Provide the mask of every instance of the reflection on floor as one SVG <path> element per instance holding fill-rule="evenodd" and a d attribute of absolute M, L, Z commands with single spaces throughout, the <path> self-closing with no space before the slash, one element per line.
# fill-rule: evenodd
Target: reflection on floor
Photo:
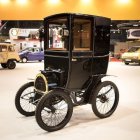
<path fill-rule="evenodd" d="M 100 140 L 125 140 L 123 139 L 132 140 L 140 140 L 140 125 L 139 121 L 140 117 L 140 95 L 139 89 L 140 77 L 139 79 L 140 73 L 140 69 L 138 65 L 131 65 L 127 66 L 120 62 L 109 62 L 108 74 L 117 76 L 118 77 L 110 76 L 103 79 L 106 80 L 110 80 L 116 83 L 119 89 L 120 93 L 120 98 L 119 105 L 117 109 L 114 114 L 110 117 L 105 119 L 98 119 L 93 113 L 90 105 L 79 106 L 74 108 L 74 112 L 72 117 L 70 121 L 66 127 L 58 131 L 50 133 L 46 132 L 39 127 L 36 122 L 34 117 L 25 117 L 18 113 L 15 108 L 14 101 L 15 95 L 19 87 L 26 82 L 28 78 L 35 78 L 35 75 L 40 71 L 38 70 L 43 69 L 43 63 L 25 63 L 27 64 L 18 63 L 16 69 L 12 70 L 4 70 L 0 67 L 0 139 L 3 140 L 40 140 L 47 140 L 45 139 L 54 140 L 78 140 L 76 139 L 82 140 L 89 139 L 89 140 L 93 139 Z"/>

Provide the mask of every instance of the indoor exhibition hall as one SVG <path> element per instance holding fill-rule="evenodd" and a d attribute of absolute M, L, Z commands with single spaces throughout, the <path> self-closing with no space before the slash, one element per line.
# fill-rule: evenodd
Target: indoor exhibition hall
<path fill-rule="evenodd" d="M 29 140 L 33 139 L 50 140 L 72 140 L 83 140 L 87 139 L 106 140 L 140 140 L 140 126 L 139 122 L 140 114 L 140 96 L 139 92 L 140 74 L 140 23 L 139 10 L 140 0 L 78 0 L 74 1 L 68 0 L 0 0 L 0 140 Z"/>

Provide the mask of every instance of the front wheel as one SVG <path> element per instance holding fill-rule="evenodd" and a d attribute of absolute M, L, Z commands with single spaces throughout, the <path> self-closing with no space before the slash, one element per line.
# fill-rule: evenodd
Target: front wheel
<path fill-rule="evenodd" d="M 39 126 L 43 129 L 50 132 L 58 130 L 64 127 L 69 121 L 72 115 L 73 111 L 73 105 L 71 99 L 68 94 L 65 93 L 65 92 L 54 90 L 55 91 L 50 91 L 48 94 L 44 95 L 38 104 L 36 110 L 36 115 L 35 113 L 36 119 L 36 120 Z"/>
<path fill-rule="evenodd" d="M 14 69 L 16 67 L 16 63 L 12 60 L 9 60 L 7 63 L 7 67 L 10 69 Z"/>
<path fill-rule="evenodd" d="M 125 65 L 129 65 L 129 63 L 127 62 L 125 62 Z"/>
<path fill-rule="evenodd" d="M 29 82 L 27 83 L 22 86 L 21 87 L 17 92 L 16 96 L 15 97 L 15 104 L 16 108 L 19 112 L 20 113 L 25 116 L 33 116 L 35 113 L 36 105 L 41 96 L 41 95 L 36 93 L 34 89 L 34 82 Z"/>
<path fill-rule="evenodd" d="M 116 109 L 118 104 L 119 98 L 119 92 L 117 87 L 113 82 L 109 81 L 103 81 L 105 82 L 101 82 L 97 87 L 94 93 L 93 92 L 92 101 L 92 109 L 96 116 L 100 118 L 104 118 L 108 117 L 113 114 L 113 113 Z"/>

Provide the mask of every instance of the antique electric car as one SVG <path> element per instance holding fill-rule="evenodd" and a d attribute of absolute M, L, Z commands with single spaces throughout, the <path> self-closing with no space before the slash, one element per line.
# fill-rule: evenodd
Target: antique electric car
<path fill-rule="evenodd" d="M 42 33 L 44 38 L 44 69 L 36 76 L 35 80 L 27 83 L 20 88 L 16 94 L 15 103 L 17 110 L 22 114 L 26 116 L 30 116 L 35 114 L 36 120 L 39 126 L 43 129 L 47 131 L 55 131 L 60 129 L 64 127 L 69 121 L 72 115 L 74 106 L 82 105 L 87 104 L 91 104 L 93 112 L 100 118 L 105 118 L 110 116 L 115 111 L 118 104 L 119 98 L 119 94 L 118 89 L 114 83 L 110 81 L 103 81 L 102 78 L 106 76 L 107 69 L 108 65 L 109 56 L 110 38 L 110 19 L 108 18 L 96 16 L 80 14 L 73 14 L 65 13 L 63 14 L 58 14 L 47 17 L 44 20 L 44 33 Z"/>

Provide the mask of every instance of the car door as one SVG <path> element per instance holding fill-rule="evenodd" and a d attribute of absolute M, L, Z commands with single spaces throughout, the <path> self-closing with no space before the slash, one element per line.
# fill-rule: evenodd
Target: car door
<path fill-rule="evenodd" d="M 40 49 L 38 53 L 38 60 L 44 60 L 44 52 Z"/>
<path fill-rule="evenodd" d="M 37 55 L 34 48 L 33 48 L 31 49 L 30 50 L 28 53 L 27 57 L 29 61 L 39 60 L 37 59 Z"/>
<path fill-rule="evenodd" d="M 38 48 L 36 48 L 34 52 L 35 54 L 36 60 L 43 60 L 42 57 L 43 54 L 42 53 L 40 49 Z"/>
<path fill-rule="evenodd" d="M 5 45 L 0 45 L 0 63 L 6 63 L 7 61 L 7 55 L 8 57 L 7 52 L 7 46 Z"/>
<path fill-rule="evenodd" d="M 92 67 L 92 48 L 91 50 L 92 43 L 91 39 L 92 29 L 92 18 L 84 18 L 76 16 L 73 21 L 73 48 L 72 52 L 71 69 L 69 85 L 69 88 L 72 89 L 80 89 L 88 79 L 92 72 L 91 73 Z"/>

